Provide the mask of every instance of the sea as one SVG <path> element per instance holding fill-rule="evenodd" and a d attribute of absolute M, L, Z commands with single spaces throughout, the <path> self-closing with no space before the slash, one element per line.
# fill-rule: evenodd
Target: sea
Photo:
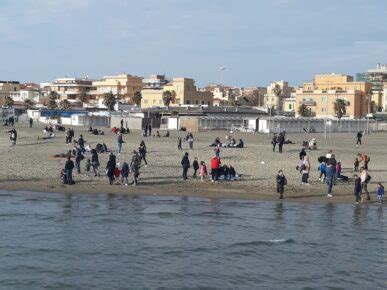
<path fill-rule="evenodd" d="M 359 206 L 352 204 L 280 202 L 210 199 L 183 197 L 114 195 L 109 194 L 91 195 L 0 191 L 0 289 L 387 289 L 387 240 L 385 207 L 375 204 L 363 204 Z"/>

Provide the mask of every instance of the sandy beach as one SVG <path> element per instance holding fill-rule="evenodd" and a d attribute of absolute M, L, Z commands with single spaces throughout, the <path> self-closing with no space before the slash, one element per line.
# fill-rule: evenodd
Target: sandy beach
<path fill-rule="evenodd" d="M 334 134 L 325 140 L 323 134 L 309 134 L 308 138 L 316 137 L 319 150 L 307 151 L 311 161 L 310 186 L 301 185 L 301 176 L 295 168 L 299 162 L 298 156 L 305 134 L 287 134 L 286 138 L 291 140 L 297 144 L 284 145 L 284 154 L 272 153 L 271 135 L 244 133 L 237 132 L 231 135 L 237 140 L 243 138 L 246 149 L 223 148 L 221 152 L 222 164 L 231 164 L 242 177 L 237 181 L 221 181 L 216 184 L 212 184 L 209 177 L 204 183 L 192 178 L 184 182 L 181 177 L 182 172 L 180 162 L 185 151 L 189 152 L 191 163 L 195 157 L 206 162 L 208 168 L 210 159 L 213 155 L 213 148 L 207 146 L 218 136 L 223 142 L 230 133 L 225 131 L 216 131 L 195 133 L 194 149 L 189 151 L 187 142 L 183 142 L 183 151 L 177 150 L 177 136 L 184 137 L 186 132 L 171 131 L 171 138 L 142 137 L 138 130 L 124 136 L 123 152 L 117 156 L 117 162 L 129 162 L 132 151 L 137 149 L 141 140 L 146 141 L 148 167 L 141 167 L 140 184 L 136 187 L 117 185 L 109 185 L 106 177 L 89 177 L 73 172 L 73 177 L 77 184 L 71 186 L 62 184 L 59 174 L 65 163 L 65 159 L 49 157 L 53 155 L 67 152 L 72 146 L 65 144 L 65 132 L 55 132 L 57 138 L 49 140 L 42 140 L 44 125 L 35 123 L 32 129 L 24 124 L 17 124 L 18 138 L 17 147 L 11 147 L 8 133 L 9 127 L 3 127 L 0 142 L 2 161 L 0 165 L 0 189 L 45 192 L 74 193 L 105 193 L 109 194 L 197 196 L 211 198 L 229 198 L 263 200 L 275 200 L 279 197 L 276 192 L 275 176 L 279 169 L 283 169 L 288 181 L 288 185 L 285 190 L 285 199 L 295 201 L 324 202 L 354 202 L 353 183 L 339 183 L 334 188 L 334 198 L 326 198 L 326 185 L 318 180 L 318 157 L 333 149 L 338 161 L 342 163 L 343 170 L 342 175 L 353 177 L 353 162 L 358 152 L 365 152 L 371 159 L 369 166 L 372 180 L 369 186 L 372 202 L 376 201 L 375 190 L 377 181 L 386 183 L 387 161 L 386 133 L 377 133 L 363 137 L 363 145 L 358 148 L 355 145 L 355 134 L 351 133 Z M 106 135 L 98 136 L 85 132 L 86 128 L 75 127 L 75 140 L 82 134 L 92 149 L 98 143 L 106 143 L 108 147 L 116 151 L 116 135 L 112 134 L 108 128 L 101 128 Z M 99 154 L 101 166 L 100 171 L 104 173 L 109 154 Z M 84 173 L 84 160 L 81 167 Z M 188 172 L 192 176 L 192 169 Z M 86 158 L 91 156 L 86 154 Z"/>

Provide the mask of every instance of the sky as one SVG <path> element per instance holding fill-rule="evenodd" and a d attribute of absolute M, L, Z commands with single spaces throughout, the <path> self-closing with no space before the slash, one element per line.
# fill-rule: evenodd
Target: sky
<path fill-rule="evenodd" d="M 95 79 L 124 72 L 145 77 L 152 73 L 164 74 L 168 77 L 193 77 L 199 86 L 221 82 L 220 67 L 226 68 L 223 72 L 223 83 L 238 86 L 266 86 L 274 80 L 287 80 L 292 85 L 299 85 L 312 79 L 315 74 L 326 73 L 343 73 L 351 75 L 375 67 L 377 63 L 387 63 L 387 0 L 177 0 L 0 0 L 0 79 L 39 82 L 51 81 L 62 76 L 75 77 L 87 75 Z"/>

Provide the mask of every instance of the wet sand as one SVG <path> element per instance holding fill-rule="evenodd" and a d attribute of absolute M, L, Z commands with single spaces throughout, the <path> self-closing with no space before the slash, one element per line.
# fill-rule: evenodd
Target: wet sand
<path fill-rule="evenodd" d="M 17 124 L 18 140 L 16 147 L 10 147 L 8 127 L 4 127 L 0 136 L 0 150 L 2 158 L 0 165 L 0 189 L 45 192 L 76 193 L 103 193 L 141 195 L 162 195 L 195 196 L 210 198 L 229 198 L 263 200 L 277 200 L 275 177 L 279 169 L 283 169 L 289 183 L 285 190 L 285 200 L 315 202 L 354 202 L 353 183 L 339 183 L 334 188 L 334 198 L 326 198 L 326 185 L 318 180 L 318 157 L 331 150 L 335 153 L 336 159 L 342 163 L 343 170 L 342 174 L 350 177 L 354 174 L 353 162 L 358 152 L 364 152 L 370 156 L 371 160 L 369 165 L 372 181 L 369 187 L 373 203 L 376 199 L 375 192 L 377 181 L 387 183 L 387 133 L 378 133 L 363 137 L 363 145 L 358 148 L 355 145 L 355 134 L 344 133 L 334 134 L 325 141 L 323 134 L 309 134 L 308 138 L 317 137 L 318 150 L 308 151 L 311 163 L 310 185 L 300 185 L 301 176 L 295 168 L 299 162 L 298 154 L 305 134 L 287 134 L 286 138 L 291 140 L 297 144 L 284 145 L 284 154 L 272 153 L 271 135 L 264 134 L 238 133 L 231 134 L 237 140 L 242 137 L 247 147 L 242 149 L 230 148 L 221 149 L 222 164 L 231 164 L 242 177 L 237 181 L 221 181 L 215 184 L 211 183 L 209 178 L 204 182 L 191 178 L 187 181 L 182 181 L 180 161 L 185 151 L 189 152 L 191 163 L 195 157 L 206 162 L 207 167 L 213 154 L 213 148 L 208 147 L 218 135 L 223 142 L 228 132 L 222 131 L 203 132 L 195 134 L 194 150 L 189 150 L 187 142 L 183 142 L 183 151 L 177 151 L 177 136 L 184 137 L 186 133 L 173 131 L 170 138 L 142 137 L 138 130 L 124 136 L 123 152 L 117 156 L 117 162 L 129 162 L 132 150 L 137 149 L 141 140 L 146 141 L 148 166 L 140 169 L 140 181 L 137 187 L 118 185 L 109 185 L 106 177 L 87 177 L 83 174 L 72 173 L 76 185 L 63 185 L 60 179 L 60 172 L 65 163 L 65 159 L 49 157 L 53 155 L 66 152 L 73 147 L 65 144 L 65 132 L 55 132 L 57 138 L 50 140 L 42 140 L 44 124 L 35 124 L 32 129 L 23 124 Z M 84 131 L 86 128 L 74 127 L 76 140 L 81 133 L 92 148 L 98 143 L 105 142 L 110 149 L 116 150 L 116 135 L 112 134 L 108 128 L 101 128 L 106 135 L 98 137 Z M 100 170 L 103 175 L 109 154 L 99 154 L 101 166 Z M 82 161 L 81 169 L 84 173 L 85 161 Z M 192 168 L 189 172 L 192 176 Z"/>

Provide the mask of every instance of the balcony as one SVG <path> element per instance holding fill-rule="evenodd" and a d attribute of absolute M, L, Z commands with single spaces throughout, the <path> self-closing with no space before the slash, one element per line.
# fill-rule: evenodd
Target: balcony
<path fill-rule="evenodd" d="M 299 103 L 300 105 L 311 106 L 316 106 L 316 102 L 315 101 L 307 100 L 305 101 L 300 101 Z"/>

